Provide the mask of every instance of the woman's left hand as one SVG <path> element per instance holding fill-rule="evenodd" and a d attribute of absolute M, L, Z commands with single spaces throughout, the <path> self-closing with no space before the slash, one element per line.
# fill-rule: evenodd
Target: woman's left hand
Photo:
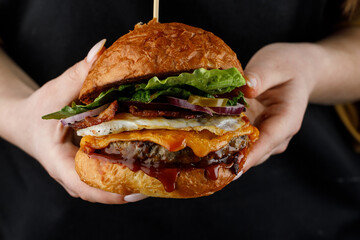
<path fill-rule="evenodd" d="M 317 71 L 316 66 L 318 46 L 314 44 L 303 44 L 275 43 L 267 46 L 259 50 L 251 59 L 245 69 L 245 74 L 247 78 L 247 86 L 243 87 L 243 91 L 246 97 L 250 98 L 248 102 L 250 106 L 247 113 L 254 124 L 260 130 L 260 137 L 253 147 L 244 166 L 244 173 L 252 167 L 262 163 L 272 155 L 284 152 L 293 136 L 299 131 L 304 115 L 316 78 Z"/>

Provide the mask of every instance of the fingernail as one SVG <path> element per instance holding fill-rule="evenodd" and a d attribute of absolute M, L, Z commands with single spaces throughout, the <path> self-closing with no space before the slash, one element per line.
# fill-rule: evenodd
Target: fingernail
<path fill-rule="evenodd" d="M 255 88 L 256 88 L 257 83 L 256 78 L 255 78 L 251 76 L 249 77 L 248 78 L 246 83 L 248 87 L 249 85 L 249 87 L 254 89 Z"/>
<path fill-rule="evenodd" d="M 233 180 L 234 181 L 238 179 L 240 176 L 241 178 L 241 176 L 243 173 L 242 169 Z"/>
<path fill-rule="evenodd" d="M 100 52 L 104 45 L 106 41 L 106 39 L 104 39 L 102 40 L 93 46 L 90 51 L 89 51 L 87 56 L 86 58 L 86 62 L 90 63 L 99 52 Z"/>
<path fill-rule="evenodd" d="M 148 197 L 148 196 L 145 195 L 140 193 L 134 193 L 136 194 L 132 194 L 124 196 L 124 200 L 128 202 L 135 202 L 139 201 Z"/>

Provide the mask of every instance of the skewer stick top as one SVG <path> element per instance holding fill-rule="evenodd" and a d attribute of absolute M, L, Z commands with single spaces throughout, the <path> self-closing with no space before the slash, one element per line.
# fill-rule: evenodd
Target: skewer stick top
<path fill-rule="evenodd" d="M 157 19 L 158 23 L 159 21 L 159 0 L 154 0 L 153 11 L 153 18 Z"/>

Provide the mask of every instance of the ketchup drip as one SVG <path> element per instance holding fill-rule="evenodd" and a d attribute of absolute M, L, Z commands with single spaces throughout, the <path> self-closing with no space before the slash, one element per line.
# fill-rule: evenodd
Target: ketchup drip
<path fill-rule="evenodd" d="M 163 184 L 165 191 L 170 192 L 174 191 L 176 186 L 175 185 L 176 179 L 178 176 L 180 172 L 180 169 L 178 168 L 161 168 L 157 169 L 152 167 L 150 168 L 142 167 L 141 169 L 148 175 L 154 177 L 160 181 Z"/>
<path fill-rule="evenodd" d="M 214 164 L 212 165 L 211 165 L 205 168 L 205 176 L 209 179 L 213 180 L 217 180 L 218 178 L 218 174 L 220 166 L 220 164 Z"/>
<path fill-rule="evenodd" d="M 243 148 L 242 150 L 235 152 L 231 152 L 225 156 L 217 157 L 220 152 L 213 152 L 211 156 L 202 158 L 198 158 L 199 161 L 191 163 L 174 163 L 162 161 L 153 162 L 145 161 L 142 159 L 134 156 L 134 152 L 131 148 L 126 151 L 125 154 L 112 147 L 108 147 L 108 148 L 97 150 L 86 148 L 84 149 L 90 157 L 96 159 L 104 161 L 108 161 L 116 164 L 120 164 L 125 166 L 134 172 L 141 170 L 146 174 L 159 180 L 163 184 L 165 191 L 170 192 L 174 191 L 176 187 L 176 180 L 181 171 L 196 169 L 204 169 L 205 177 L 211 180 L 218 180 L 219 172 L 220 167 L 230 168 L 236 175 L 241 169 L 245 161 L 242 161 L 246 155 L 247 148 Z"/>

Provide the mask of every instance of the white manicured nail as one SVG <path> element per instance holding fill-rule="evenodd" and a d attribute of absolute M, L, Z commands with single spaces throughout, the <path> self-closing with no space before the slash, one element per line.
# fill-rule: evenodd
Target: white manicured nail
<path fill-rule="evenodd" d="M 253 77 L 249 77 L 249 78 L 246 83 L 249 87 L 254 89 L 255 87 L 256 89 L 257 82 L 255 78 Z"/>
<path fill-rule="evenodd" d="M 139 201 L 148 197 L 148 196 L 145 195 L 140 193 L 134 193 L 136 194 L 132 194 L 124 196 L 124 200 L 127 202 L 135 202 Z"/>
<path fill-rule="evenodd" d="M 104 45 L 106 41 L 106 39 L 104 39 L 102 40 L 93 46 L 90 51 L 89 51 L 87 56 L 86 59 L 86 60 L 88 63 L 92 62 L 92 61 L 96 55 L 100 52 Z"/>
<path fill-rule="evenodd" d="M 240 176 L 241 178 L 241 176 L 243 173 L 242 169 L 236 176 L 233 180 L 233 181 L 237 180 Z"/>

